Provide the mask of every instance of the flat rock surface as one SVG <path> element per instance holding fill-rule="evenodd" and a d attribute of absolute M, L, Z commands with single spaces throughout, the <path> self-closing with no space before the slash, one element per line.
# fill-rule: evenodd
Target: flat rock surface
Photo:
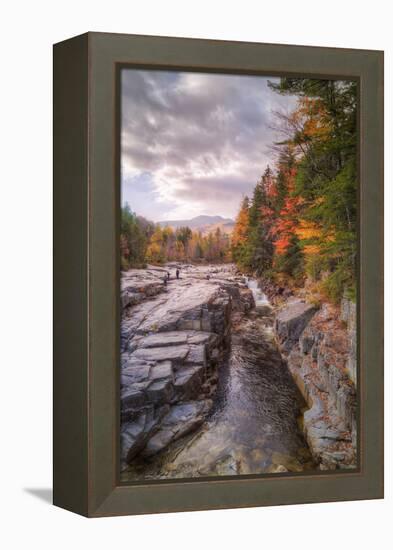
<path fill-rule="evenodd" d="M 157 267 L 149 266 L 145 269 L 134 269 L 122 274 L 121 291 L 123 311 L 121 327 L 122 354 L 121 383 L 122 453 L 124 462 L 142 451 L 149 456 L 162 450 L 171 442 L 194 430 L 200 425 L 211 406 L 210 396 L 216 387 L 216 380 L 212 375 L 213 369 L 207 370 L 209 361 L 216 365 L 230 321 L 231 304 L 241 304 L 240 287 L 250 301 L 243 279 L 236 276 L 236 271 L 232 265 L 217 267 L 182 266 L 180 279 L 175 278 L 174 266 Z M 162 279 L 171 270 L 173 275 L 165 286 Z M 165 416 L 159 413 L 165 405 L 168 409 Z"/>
<path fill-rule="evenodd" d="M 280 322 L 290 322 L 304 316 L 305 315 L 315 313 L 316 307 L 303 301 L 299 300 L 293 300 L 289 301 L 283 309 L 277 313 L 276 319 Z"/>
<path fill-rule="evenodd" d="M 211 266 L 191 266 L 181 270 L 180 279 L 176 278 L 172 268 L 172 276 L 167 285 L 163 285 L 163 276 L 167 273 L 167 268 L 134 269 L 122 274 L 121 288 L 123 293 L 134 293 L 140 292 L 143 297 L 138 303 L 134 300 L 122 320 L 121 332 L 123 347 L 136 335 L 147 335 L 154 332 L 164 332 L 182 330 L 204 330 L 206 323 L 206 312 L 211 304 L 216 300 L 227 296 L 227 292 L 223 291 L 223 287 L 232 287 L 236 290 L 240 287 L 245 288 L 244 278 L 236 276 L 236 270 L 232 264 L 217 267 Z M 160 289 L 160 293 L 145 294 L 148 288 Z"/>
<path fill-rule="evenodd" d="M 189 352 L 189 347 L 185 345 L 180 345 L 176 346 L 168 346 L 152 348 L 139 348 L 134 351 L 132 356 L 141 359 L 148 361 L 163 361 L 167 360 L 178 361 L 183 361 L 187 356 Z"/>

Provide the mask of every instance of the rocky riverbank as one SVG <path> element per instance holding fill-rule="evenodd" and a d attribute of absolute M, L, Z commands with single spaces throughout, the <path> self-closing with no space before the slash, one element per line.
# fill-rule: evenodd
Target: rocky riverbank
<path fill-rule="evenodd" d="M 303 415 L 303 430 L 312 453 L 320 469 L 356 468 L 357 422 L 356 359 L 356 305 L 345 298 L 338 307 L 328 303 L 315 305 L 307 303 L 300 292 L 298 297 L 292 292 L 280 290 L 262 282 L 262 285 L 276 304 L 275 334 L 290 371 L 308 406 Z"/>
<path fill-rule="evenodd" d="M 271 303 L 254 281 L 241 276 L 233 265 L 209 266 L 181 266 L 180 278 L 176 280 L 174 264 L 161 267 L 150 266 L 142 270 L 130 270 L 122 274 L 121 292 L 122 310 L 121 337 L 121 441 L 122 479 L 127 480 L 280 472 L 322 469 L 353 468 L 356 464 L 356 313 L 351 302 L 343 302 L 341 308 L 327 304 L 317 305 L 309 304 L 301 293 L 270 287 L 266 289 Z M 163 281 L 169 271 L 169 281 Z"/>
<path fill-rule="evenodd" d="M 173 266 L 126 272 L 123 277 L 122 294 L 123 303 L 122 342 L 123 349 L 122 392 L 122 435 L 123 481 L 224 475 L 297 472 L 316 469 L 316 465 L 299 425 L 299 419 L 306 404 L 291 376 L 287 365 L 280 353 L 273 333 L 274 311 L 253 280 L 242 277 L 232 265 L 218 266 L 183 266 L 179 281 L 171 276 L 166 286 L 162 280 L 168 269 L 172 274 Z"/>
<path fill-rule="evenodd" d="M 123 469 L 137 455 L 148 458 L 162 451 L 172 443 L 191 432 L 201 425 L 212 407 L 217 384 L 217 371 L 227 351 L 231 318 L 236 313 L 243 313 L 253 307 L 253 297 L 243 278 L 238 276 L 234 265 L 217 267 L 181 266 L 180 279 L 174 277 L 174 265 L 163 268 L 151 266 L 143 270 L 131 270 L 123 274 L 121 284 L 122 321 L 121 326 L 121 456 Z M 172 271 L 172 277 L 164 285 L 164 276 Z"/>

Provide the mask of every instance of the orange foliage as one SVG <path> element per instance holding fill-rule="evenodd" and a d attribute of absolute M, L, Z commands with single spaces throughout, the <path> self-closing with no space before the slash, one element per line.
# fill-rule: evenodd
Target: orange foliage
<path fill-rule="evenodd" d="M 299 221 L 298 212 L 299 214 L 299 207 L 302 203 L 302 199 L 293 195 L 294 187 L 295 183 L 296 169 L 294 167 L 285 169 L 285 176 L 287 184 L 288 194 L 285 199 L 284 204 L 275 222 L 271 228 L 270 233 L 273 239 L 274 248 L 277 255 L 285 253 L 289 245 L 291 236 L 296 232 Z"/>
<path fill-rule="evenodd" d="M 247 239 L 248 229 L 248 201 L 246 198 L 243 202 L 242 206 L 236 219 L 236 221 L 231 238 L 233 247 L 241 245 L 245 243 Z"/>
<path fill-rule="evenodd" d="M 298 117 L 302 119 L 303 127 L 303 133 L 305 137 L 310 138 L 324 140 L 328 139 L 331 133 L 331 127 L 330 120 L 321 100 L 317 98 L 308 98 L 304 97 L 304 98 L 299 99 L 299 105 L 297 111 Z"/>

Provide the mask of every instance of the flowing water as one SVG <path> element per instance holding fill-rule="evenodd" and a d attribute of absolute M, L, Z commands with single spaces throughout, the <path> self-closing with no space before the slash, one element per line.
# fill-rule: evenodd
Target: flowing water
<path fill-rule="evenodd" d="M 315 467 L 299 426 L 301 411 L 305 404 L 296 387 L 274 341 L 272 309 L 267 299 L 254 280 L 250 279 L 247 284 L 254 294 L 256 307 L 247 318 L 232 328 L 231 345 L 228 360 L 219 369 L 219 382 L 213 410 L 201 428 L 191 435 L 176 442 L 150 462 L 136 463 L 129 473 L 132 479 L 193 477 L 223 475 L 273 473 L 290 471 L 295 472 L 311 469 Z"/>
<path fill-rule="evenodd" d="M 248 288 L 252 291 L 255 303 L 256 308 L 266 307 L 270 308 L 270 304 L 268 299 L 264 292 L 259 288 L 258 281 L 255 279 L 251 278 L 247 278 L 247 284 Z"/>

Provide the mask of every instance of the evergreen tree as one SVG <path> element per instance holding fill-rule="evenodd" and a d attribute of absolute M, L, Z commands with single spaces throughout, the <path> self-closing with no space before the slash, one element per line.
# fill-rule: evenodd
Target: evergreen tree
<path fill-rule="evenodd" d="M 264 174 L 259 182 L 255 186 L 251 205 L 249 209 L 248 230 L 248 234 L 243 256 L 244 265 L 251 271 L 261 274 L 266 270 L 270 268 L 272 264 L 273 250 L 272 240 L 269 234 L 271 219 L 269 219 L 269 207 L 268 192 L 270 188 L 272 174 L 268 166 Z"/>

